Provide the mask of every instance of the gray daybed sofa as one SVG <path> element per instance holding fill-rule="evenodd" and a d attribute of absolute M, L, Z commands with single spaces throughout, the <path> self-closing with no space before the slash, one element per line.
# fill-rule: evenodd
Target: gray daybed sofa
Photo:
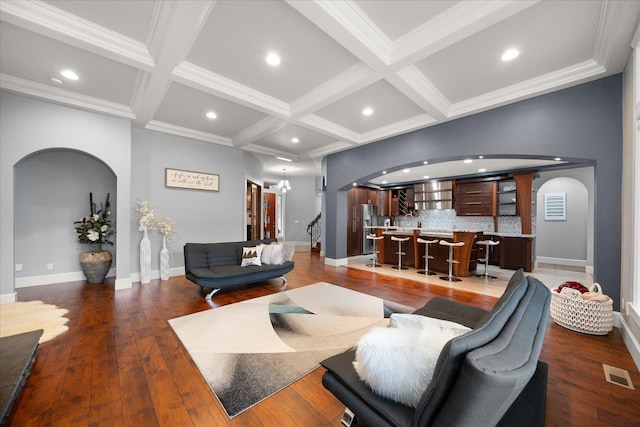
<path fill-rule="evenodd" d="M 186 278 L 197 284 L 202 288 L 211 290 L 204 296 L 208 300 L 221 289 L 240 285 L 260 282 L 268 279 L 281 277 L 286 285 L 285 274 L 291 271 L 295 264 L 291 261 L 285 261 L 280 264 L 269 264 L 241 266 L 243 247 L 251 247 L 261 244 L 267 244 L 276 243 L 275 239 L 260 240 L 217 243 L 186 243 L 184 247 L 185 273 Z"/>
<path fill-rule="evenodd" d="M 327 370 L 322 379 L 323 385 L 337 397 L 360 421 L 369 426 L 474 426 L 544 426 L 547 372 L 547 364 L 538 360 L 546 328 L 551 293 L 541 282 L 519 270 L 511 279 L 504 293 L 490 312 L 440 297 L 435 298 L 413 313 L 461 323 L 473 330 L 448 341 L 442 350 L 435 366 L 433 377 L 416 408 L 403 405 L 377 395 L 358 376 L 352 365 L 355 355 L 354 349 L 320 362 Z"/>

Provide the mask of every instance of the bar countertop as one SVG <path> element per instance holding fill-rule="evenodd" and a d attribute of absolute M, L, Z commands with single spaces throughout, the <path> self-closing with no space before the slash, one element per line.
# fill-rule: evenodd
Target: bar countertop
<path fill-rule="evenodd" d="M 484 235 L 502 237 L 529 238 L 535 238 L 536 234 L 509 233 L 478 230 L 460 229 L 434 229 L 422 228 L 400 227 L 366 226 L 363 228 L 373 230 L 381 229 L 383 235 L 413 235 L 414 231 L 420 230 L 420 235 L 429 236 L 452 237 L 454 231 L 461 232 L 483 232 Z"/>

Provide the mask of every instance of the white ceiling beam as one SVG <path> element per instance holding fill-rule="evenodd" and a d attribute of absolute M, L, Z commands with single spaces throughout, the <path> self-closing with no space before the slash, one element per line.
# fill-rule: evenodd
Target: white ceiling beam
<path fill-rule="evenodd" d="M 136 86 L 136 93 L 132 96 L 133 107 L 137 117 L 137 124 L 143 126 L 152 119 L 160 105 L 171 83 L 172 72 L 186 57 L 213 8 L 215 1 L 202 1 L 198 2 L 182 1 L 170 2 L 159 2 L 160 10 L 154 14 L 154 20 L 150 37 L 150 45 L 157 54 L 155 69 L 150 77 L 141 79 L 144 83 Z M 157 46 L 162 46 L 161 50 Z"/>
<path fill-rule="evenodd" d="M 145 45 L 138 41 L 79 17 L 42 1 L 1 1 L 0 6 L 0 19 L 4 21 L 36 33 L 105 57 L 149 72 L 154 69 L 155 63 Z"/>
<path fill-rule="evenodd" d="M 497 0 L 485 1 L 475 0 L 473 1 L 462 1 L 397 40 L 393 44 L 389 64 L 394 70 L 401 69 L 444 49 L 462 40 L 488 28 L 495 24 L 537 4 L 541 0 L 513 0 L 509 1 Z"/>

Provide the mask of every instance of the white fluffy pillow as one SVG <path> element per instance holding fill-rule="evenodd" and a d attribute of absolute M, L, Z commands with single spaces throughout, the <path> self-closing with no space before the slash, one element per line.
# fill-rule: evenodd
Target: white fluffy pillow
<path fill-rule="evenodd" d="M 291 243 L 285 243 L 283 244 L 282 253 L 282 263 L 286 262 L 287 261 L 292 261 L 294 253 L 295 253 L 295 245 Z"/>
<path fill-rule="evenodd" d="M 388 328 L 375 327 L 361 337 L 357 344 L 356 355 L 353 365 L 360 378 L 376 393 L 384 397 L 414 408 L 418 405 L 421 397 L 432 378 L 434 369 L 442 348 L 451 338 L 465 333 L 471 329 L 455 323 L 418 315 L 404 314 L 393 314 Z"/>
<path fill-rule="evenodd" d="M 243 250 L 241 265 L 243 267 L 251 265 L 261 266 L 261 255 L 264 245 L 259 245 L 254 247 L 244 247 Z"/>
<path fill-rule="evenodd" d="M 282 253 L 283 247 L 282 243 L 273 243 L 272 245 L 271 243 L 272 249 L 272 251 L 270 260 L 270 264 L 274 265 L 278 265 L 282 264 Z"/>
<path fill-rule="evenodd" d="M 270 244 L 263 246 L 263 250 L 261 256 L 261 263 L 267 265 L 271 264 L 270 263 L 272 252 L 273 246 Z"/>

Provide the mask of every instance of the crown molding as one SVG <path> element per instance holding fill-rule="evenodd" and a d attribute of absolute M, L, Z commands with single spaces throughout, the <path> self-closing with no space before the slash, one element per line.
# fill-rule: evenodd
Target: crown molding
<path fill-rule="evenodd" d="M 606 71 L 604 67 L 593 60 L 588 60 L 581 63 L 555 71 L 539 77 L 535 78 L 491 92 L 454 104 L 451 109 L 449 116 L 450 118 L 494 108 L 526 98 L 539 95 L 563 88 L 579 84 L 587 79 L 602 73 Z"/>
<path fill-rule="evenodd" d="M 149 71 L 153 70 L 155 63 L 147 48 L 143 43 L 108 29 L 43 2 L 11 1 L 1 1 L 0 6 L 0 15 L 2 20 L 34 32 L 83 49 L 102 56 L 108 57 L 119 62 Z"/>
<path fill-rule="evenodd" d="M 427 114 L 423 114 L 408 119 L 396 122 L 390 125 L 386 126 L 361 134 L 362 143 L 370 143 L 379 140 L 410 132 L 414 130 L 426 127 L 435 123 L 437 120 Z"/>
<path fill-rule="evenodd" d="M 229 147 L 233 147 L 231 139 L 221 136 L 200 131 L 155 120 L 151 120 L 145 127 L 146 129 L 158 131 L 164 133 L 171 134 L 188 138 L 212 143 Z"/>
<path fill-rule="evenodd" d="M 4 74 L 0 74 L 0 88 L 8 91 L 41 99 L 52 102 L 82 109 L 135 120 L 136 116 L 129 106 L 73 92 L 63 89 L 46 85 Z"/>
<path fill-rule="evenodd" d="M 601 11 L 599 19 L 593 57 L 595 61 L 606 69 L 608 68 L 614 43 L 618 34 L 619 24 L 623 14 L 624 2 L 603 2 L 601 6 Z"/>
<path fill-rule="evenodd" d="M 174 80 L 189 86 L 243 105 L 263 112 L 269 114 L 274 114 L 284 118 L 290 117 L 290 113 L 289 104 L 285 102 L 215 73 L 198 66 L 190 62 L 184 61 L 177 66 L 173 71 Z"/>
<path fill-rule="evenodd" d="M 357 133 L 328 120 L 322 118 L 313 114 L 311 114 L 297 120 L 302 125 L 308 128 L 339 139 L 343 139 L 355 143 L 361 143 L 361 136 Z"/>

